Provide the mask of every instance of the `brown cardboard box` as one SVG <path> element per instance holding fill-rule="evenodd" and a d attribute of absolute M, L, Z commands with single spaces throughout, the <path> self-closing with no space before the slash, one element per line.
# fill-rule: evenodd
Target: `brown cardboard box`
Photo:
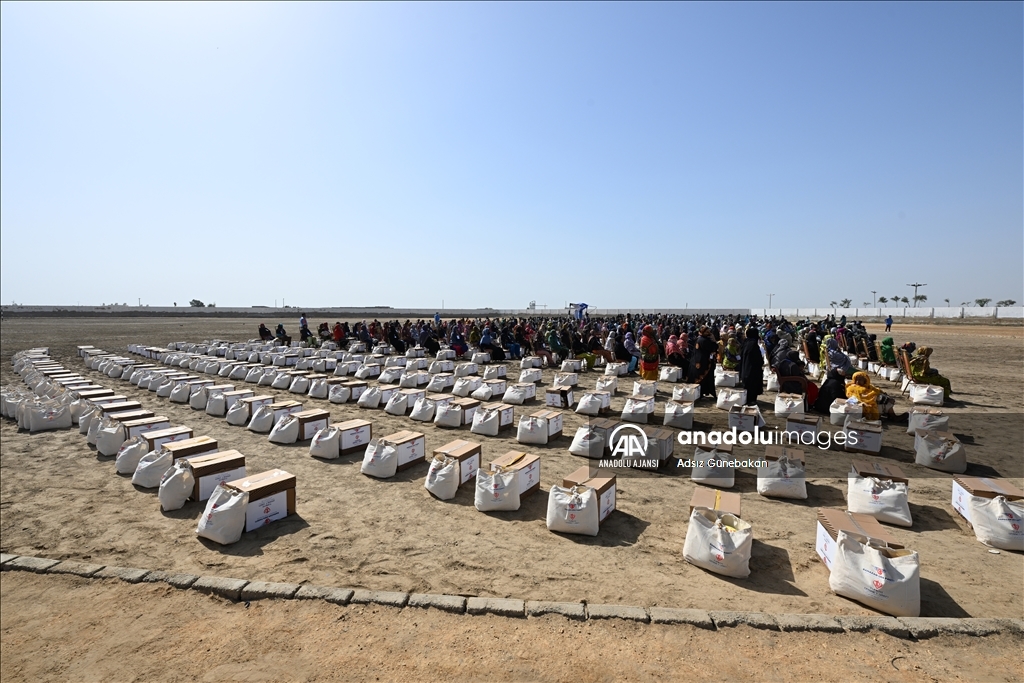
<path fill-rule="evenodd" d="M 499 431 L 513 426 L 514 420 L 514 406 L 496 402 L 488 403 L 482 405 L 480 409 L 495 410 L 499 412 Z"/>
<path fill-rule="evenodd" d="M 114 396 L 114 391 L 109 389 L 104 388 L 98 385 L 85 385 L 87 386 L 76 387 L 73 391 L 77 393 L 80 398 L 88 400 L 93 400 L 99 398 L 110 397 Z"/>
<path fill-rule="evenodd" d="M 246 531 L 252 531 L 292 514 L 296 512 L 296 476 L 281 470 L 275 469 L 224 483 L 226 486 L 249 493 L 249 502 L 246 512 Z"/>
<path fill-rule="evenodd" d="M 275 397 L 271 395 L 258 395 L 247 398 L 239 399 L 242 403 L 248 406 L 249 416 L 250 420 L 255 411 L 262 405 L 271 405 L 274 401 Z"/>
<path fill-rule="evenodd" d="M 215 453 L 218 451 L 218 444 L 216 440 L 208 436 L 200 436 L 178 441 L 167 442 L 162 445 L 164 449 L 170 451 L 174 460 L 181 458 L 189 458 L 204 454 Z"/>
<path fill-rule="evenodd" d="M 529 494 L 539 489 L 540 485 L 541 468 L 540 457 L 520 451 L 510 451 L 490 462 L 489 471 L 494 472 L 499 465 L 502 469 L 509 471 L 517 471 L 521 497 Z"/>
<path fill-rule="evenodd" d="M 867 514 L 853 513 L 844 510 L 820 508 L 817 512 L 817 520 L 815 550 L 826 568 L 831 572 L 835 557 L 837 537 L 840 530 L 856 535 L 859 539 L 871 541 L 876 545 L 886 545 L 891 548 L 900 549 L 904 547 L 873 517 Z"/>
<path fill-rule="evenodd" d="M 247 398 L 252 398 L 254 394 L 253 390 L 244 389 L 236 390 L 224 392 L 223 395 L 225 399 L 225 410 L 230 410 L 237 401 Z"/>
<path fill-rule="evenodd" d="M 365 449 L 367 445 L 372 439 L 372 423 L 366 420 L 358 419 L 353 419 L 335 425 L 341 430 L 339 451 L 341 455 L 345 455 Z"/>
<path fill-rule="evenodd" d="M 464 440 L 455 440 L 433 451 L 434 458 L 447 456 L 458 460 L 460 469 L 460 485 L 475 478 L 476 473 L 480 466 L 481 452 L 481 444 Z"/>
<path fill-rule="evenodd" d="M 209 397 L 217 393 L 224 393 L 234 391 L 234 384 L 225 384 L 223 385 L 214 385 L 207 388 Z"/>
<path fill-rule="evenodd" d="M 153 411 L 142 409 L 137 410 L 132 410 L 108 413 L 105 416 L 122 423 L 150 418 L 155 416 Z"/>
<path fill-rule="evenodd" d="M 380 397 L 379 407 L 383 408 L 395 393 L 400 390 L 400 386 L 396 385 L 392 385 L 378 384 L 377 387 L 381 392 Z"/>
<path fill-rule="evenodd" d="M 128 400 L 128 396 L 113 394 L 112 395 L 108 395 L 91 399 L 90 400 L 94 405 L 101 406 L 111 404 L 124 402 Z"/>
<path fill-rule="evenodd" d="M 574 396 L 573 387 L 550 387 L 545 390 L 545 405 L 555 408 L 571 408 L 574 402 Z"/>
<path fill-rule="evenodd" d="M 382 439 L 396 448 L 398 459 L 397 471 L 402 471 L 426 460 L 425 437 L 423 433 L 407 430 L 401 431 L 384 437 Z"/>
<path fill-rule="evenodd" d="M 463 398 L 452 398 L 451 404 L 461 406 L 463 410 L 462 424 L 472 424 L 473 418 L 481 403 L 479 400 L 467 397 Z"/>
<path fill-rule="evenodd" d="M 847 419 L 846 423 L 843 428 L 847 440 L 844 446 L 845 450 L 849 451 L 874 455 L 880 453 L 882 441 L 882 428 L 880 424 L 876 424 L 866 420 L 851 418 Z M 851 445 L 850 432 L 855 433 L 858 441 L 857 445 Z"/>
<path fill-rule="evenodd" d="M 274 414 L 274 426 L 280 420 L 287 415 L 297 413 L 302 410 L 302 403 L 294 400 L 286 400 L 269 404 Z"/>
<path fill-rule="evenodd" d="M 197 501 L 203 501 L 208 499 L 219 483 L 244 478 L 246 474 L 245 467 L 245 456 L 236 450 L 230 450 L 206 455 L 200 455 L 189 459 L 188 463 L 192 470 L 195 481 L 191 499 Z"/>
<path fill-rule="evenodd" d="M 330 414 L 327 410 L 317 409 L 308 409 L 291 414 L 299 420 L 299 432 L 297 440 L 302 441 L 312 439 L 315 434 L 318 430 L 326 428 L 330 422 Z"/>
<path fill-rule="evenodd" d="M 435 406 L 438 408 L 449 404 L 455 397 L 450 395 L 438 393 L 426 394 L 427 399 L 435 402 Z"/>
<path fill-rule="evenodd" d="M 354 402 L 357 401 L 361 394 L 367 389 L 368 385 L 367 381 L 357 380 L 348 380 L 345 385 L 349 387 L 351 393 L 350 397 L 350 401 Z"/>
<path fill-rule="evenodd" d="M 765 459 L 771 461 L 777 461 L 785 454 L 790 461 L 798 461 L 802 467 L 805 463 L 805 456 L 804 451 L 792 448 L 775 445 L 766 445 Z"/>
<path fill-rule="evenodd" d="M 992 499 L 998 496 L 1004 496 L 1009 502 L 1024 499 L 1024 492 L 1008 481 L 1003 479 L 984 478 L 961 475 L 952 475 L 952 507 L 973 527 L 968 503 L 971 496 L 977 496 Z"/>
<path fill-rule="evenodd" d="M 424 389 L 410 388 L 400 389 L 399 393 L 406 396 L 407 407 L 406 412 L 411 411 L 415 403 L 418 399 L 426 396 L 426 393 Z"/>
<path fill-rule="evenodd" d="M 121 413 L 129 411 L 138 411 L 143 410 L 141 403 L 137 401 L 121 401 L 102 404 L 99 407 L 102 414 L 109 416 L 113 413 Z"/>
<path fill-rule="evenodd" d="M 530 381 L 525 383 L 515 383 L 514 386 L 520 388 L 524 391 L 525 395 L 525 400 L 529 401 L 536 398 L 536 385 Z"/>
<path fill-rule="evenodd" d="M 560 437 L 563 431 L 563 412 L 556 410 L 542 409 L 532 413 L 527 416 L 547 420 L 548 426 L 548 436 L 549 442 Z"/>
<path fill-rule="evenodd" d="M 902 483 L 909 484 L 909 480 L 899 467 L 892 465 L 859 460 L 853 460 L 851 463 L 852 468 L 862 477 L 874 477 L 880 479 L 888 479 L 898 483 Z"/>
<path fill-rule="evenodd" d="M 674 431 L 659 426 L 647 425 L 642 428 L 648 439 L 648 457 L 652 456 L 656 454 L 659 461 L 666 461 L 673 455 L 676 439 Z"/>
<path fill-rule="evenodd" d="M 694 488 L 689 507 L 689 511 L 691 515 L 695 507 L 702 507 L 729 513 L 741 518 L 741 493 L 718 490 L 698 485 Z"/>
<path fill-rule="evenodd" d="M 171 427 L 169 418 L 162 416 L 151 416 L 134 420 L 120 420 L 127 433 L 127 438 L 130 439 L 143 433 L 155 430 L 165 429 Z"/>
<path fill-rule="evenodd" d="M 192 428 L 183 426 L 178 426 L 165 429 L 144 432 L 142 435 L 145 440 L 150 451 L 155 450 L 165 443 L 177 441 L 181 441 L 193 438 L 193 432 Z"/>
<path fill-rule="evenodd" d="M 616 508 L 616 475 L 611 472 L 594 468 L 584 465 L 564 478 L 562 484 L 565 489 L 580 485 L 595 489 L 599 500 L 599 517 L 601 524 Z"/>

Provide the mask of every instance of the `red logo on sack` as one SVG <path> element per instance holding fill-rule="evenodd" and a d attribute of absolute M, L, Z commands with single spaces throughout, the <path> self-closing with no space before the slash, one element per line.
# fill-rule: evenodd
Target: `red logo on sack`
<path fill-rule="evenodd" d="M 884 584 L 883 582 L 878 580 L 874 580 L 872 583 L 876 589 L 880 589 L 882 588 Z"/>
<path fill-rule="evenodd" d="M 1011 525 L 1012 527 L 1015 531 L 1020 529 L 1020 525 L 1016 523 L 1012 523 Z"/>
<path fill-rule="evenodd" d="M 574 513 L 570 513 L 569 517 L 571 520 L 575 520 L 576 517 Z"/>
<path fill-rule="evenodd" d="M 271 509 L 269 506 L 264 508 L 264 513 L 269 514 L 271 510 Z"/>
<path fill-rule="evenodd" d="M 716 558 L 718 561 L 722 561 L 724 559 L 722 554 L 716 554 Z"/>
<path fill-rule="evenodd" d="M 876 572 L 878 575 L 882 575 L 883 573 L 883 569 L 881 568 L 876 568 Z"/>
<path fill-rule="evenodd" d="M 872 498 L 876 501 L 879 500 L 880 496 L 876 494 L 872 494 Z"/>

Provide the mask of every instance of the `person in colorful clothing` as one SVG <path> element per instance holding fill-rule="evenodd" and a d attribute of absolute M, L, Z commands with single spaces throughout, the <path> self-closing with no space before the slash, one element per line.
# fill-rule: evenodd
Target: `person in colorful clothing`
<path fill-rule="evenodd" d="M 640 374 L 643 379 L 648 380 L 656 381 L 658 377 L 659 357 L 659 347 L 657 342 L 654 337 L 654 330 L 651 325 L 646 325 L 642 330 L 639 348 L 641 353 L 640 370 Z"/>
<path fill-rule="evenodd" d="M 929 358 L 933 351 L 930 347 L 925 346 L 917 348 L 914 356 L 910 362 L 910 368 L 914 381 L 918 383 L 940 386 L 944 389 L 944 398 L 949 399 L 951 395 L 951 385 L 949 379 L 939 374 L 938 370 L 931 368 Z"/>

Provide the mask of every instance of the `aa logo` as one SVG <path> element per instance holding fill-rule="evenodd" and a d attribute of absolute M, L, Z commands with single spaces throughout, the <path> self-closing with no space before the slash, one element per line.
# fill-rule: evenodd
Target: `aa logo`
<path fill-rule="evenodd" d="M 614 429 L 610 435 L 609 441 L 612 446 L 612 459 L 630 459 L 645 458 L 649 444 L 647 434 L 637 426 L 629 424 L 622 424 Z"/>

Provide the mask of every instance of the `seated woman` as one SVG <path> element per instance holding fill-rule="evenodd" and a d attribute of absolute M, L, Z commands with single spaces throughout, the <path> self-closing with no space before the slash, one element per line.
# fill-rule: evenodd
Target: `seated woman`
<path fill-rule="evenodd" d="M 894 401 L 879 389 L 873 386 L 867 373 L 862 371 L 854 373 L 852 383 L 846 386 L 846 394 L 847 398 L 855 397 L 861 404 L 864 418 L 868 420 L 880 420 L 880 410 L 884 410 L 886 417 L 891 419 L 895 417 L 894 410 Z"/>
<path fill-rule="evenodd" d="M 897 364 L 895 353 L 894 341 L 892 337 L 885 337 L 881 343 L 881 361 L 889 366 Z"/>
<path fill-rule="evenodd" d="M 828 337 L 826 343 L 826 354 L 831 367 L 818 392 L 818 397 L 814 404 L 814 410 L 819 413 L 827 415 L 830 413 L 830 407 L 837 398 L 846 398 L 846 379 L 851 378 L 856 372 L 846 354 L 839 349 L 838 343 L 834 338 Z"/>
<path fill-rule="evenodd" d="M 555 361 L 550 351 L 547 347 L 541 335 L 538 334 L 532 345 L 533 349 L 533 355 L 546 360 L 548 367 L 554 367 Z"/>
<path fill-rule="evenodd" d="M 570 351 L 562 343 L 558 333 L 553 327 L 547 335 L 547 343 L 551 352 L 561 359 L 567 359 L 570 355 Z"/>
<path fill-rule="evenodd" d="M 923 346 L 917 349 L 915 354 L 910 363 L 910 368 L 912 375 L 914 381 L 919 383 L 939 386 L 943 387 L 945 399 L 949 399 L 951 395 L 951 387 L 949 379 L 939 374 L 938 370 L 930 367 L 929 358 L 933 351 L 931 347 Z"/>
<path fill-rule="evenodd" d="M 685 340 L 680 340 L 679 336 L 675 335 L 671 335 L 666 344 L 666 360 L 671 365 L 682 369 L 683 374 L 685 376 L 688 366 L 685 354 L 688 351 Z M 684 332 L 683 336 L 686 336 Z"/>
<path fill-rule="evenodd" d="M 273 340 L 274 336 L 269 329 L 264 325 L 266 324 L 260 323 L 258 330 L 260 339 L 264 341 L 268 341 Z"/>
<path fill-rule="evenodd" d="M 291 337 L 287 335 L 283 324 L 278 324 L 275 337 L 278 343 L 282 345 L 289 345 L 291 342 Z"/>

